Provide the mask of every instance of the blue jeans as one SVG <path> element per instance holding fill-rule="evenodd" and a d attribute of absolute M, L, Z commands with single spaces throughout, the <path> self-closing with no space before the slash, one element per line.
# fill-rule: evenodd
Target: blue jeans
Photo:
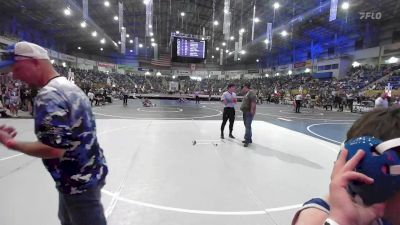
<path fill-rule="evenodd" d="M 64 194 L 59 191 L 59 209 L 58 216 L 62 225 L 105 225 L 107 224 L 103 208 L 101 201 L 101 189 L 103 185 L 91 189 L 81 194 L 74 195 Z"/>
<path fill-rule="evenodd" d="M 252 143 L 252 130 L 251 126 L 254 116 L 250 113 L 252 112 L 243 112 L 243 116 L 244 124 L 246 129 L 245 130 L 245 134 L 244 138 L 247 143 Z"/>

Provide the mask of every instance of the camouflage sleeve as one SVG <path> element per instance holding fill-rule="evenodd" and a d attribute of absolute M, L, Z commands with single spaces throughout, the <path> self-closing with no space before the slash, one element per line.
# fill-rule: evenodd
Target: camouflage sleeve
<path fill-rule="evenodd" d="M 69 114 L 68 103 L 56 94 L 50 92 L 41 96 L 37 96 L 35 104 L 35 131 L 36 135 L 40 142 L 49 146 L 62 149 L 68 149 L 72 147 L 72 133 L 69 121 Z"/>

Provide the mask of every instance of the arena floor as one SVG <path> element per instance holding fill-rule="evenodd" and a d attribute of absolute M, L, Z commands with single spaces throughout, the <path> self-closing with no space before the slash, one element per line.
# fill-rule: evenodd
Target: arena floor
<path fill-rule="evenodd" d="M 339 145 L 354 120 L 358 118 L 358 114 L 305 110 L 300 114 L 293 113 L 291 107 L 267 104 L 259 105 L 253 127 L 253 144 L 247 149 L 240 144 L 245 130 L 238 111 L 234 131 L 235 139 L 219 140 L 219 133 L 222 106 L 216 102 L 203 102 L 199 105 L 189 102 L 180 104 L 172 100 L 153 101 L 157 107 L 143 108 L 140 100 L 129 100 L 129 106 L 124 108 L 119 100 L 111 105 L 93 108 L 96 115 L 100 143 L 105 152 L 110 170 L 106 185 L 103 191 L 103 201 L 109 225 L 220 225 L 224 224 L 237 225 L 284 225 L 289 224 L 294 213 L 300 204 L 312 197 L 327 194 L 330 172 L 339 149 Z M 24 225 L 29 224 L 52 225 L 59 224 L 57 217 L 58 199 L 54 184 L 50 176 L 45 170 L 40 160 L 9 151 L 0 146 L 0 216 L 2 225 Z M 19 131 L 18 140 L 35 140 L 32 119 L 0 119 L 2 123 L 15 126 Z"/>

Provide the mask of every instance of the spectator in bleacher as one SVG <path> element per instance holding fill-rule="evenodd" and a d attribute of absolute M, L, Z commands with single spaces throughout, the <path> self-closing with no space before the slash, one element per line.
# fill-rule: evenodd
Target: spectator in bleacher
<path fill-rule="evenodd" d="M 387 108 L 389 107 L 388 98 L 388 94 L 385 92 L 375 100 L 375 108 Z"/>
<path fill-rule="evenodd" d="M 90 90 L 92 89 L 90 89 L 87 94 L 90 101 L 91 102 L 91 106 L 93 106 L 94 97 L 95 97 L 93 92 Z"/>
<path fill-rule="evenodd" d="M 303 95 L 300 93 L 296 95 L 295 98 L 295 111 L 296 113 L 300 113 L 301 103 L 302 105 Z"/>

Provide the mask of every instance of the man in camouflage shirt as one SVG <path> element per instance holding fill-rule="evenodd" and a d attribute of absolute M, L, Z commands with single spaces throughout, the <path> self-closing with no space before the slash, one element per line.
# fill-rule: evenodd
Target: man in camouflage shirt
<path fill-rule="evenodd" d="M 51 64 L 46 50 L 39 46 L 28 42 L 20 42 L 12 46 L 3 54 L 2 58 L 7 60 L 0 61 L 0 68 L 9 67 L 13 72 L 15 78 L 34 86 L 42 88 L 35 99 L 35 131 L 38 141 L 34 142 L 23 142 L 15 140 L 16 132 L 14 128 L 0 125 L 0 142 L 8 148 L 36 157 L 42 158 L 44 164 L 54 180 L 59 193 L 59 218 L 62 225 L 106 225 L 103 207 L 101 203 L 101 189 L 104 185 L 108 170 L 103 152 L 98 143 L 96 132 L 96 126 L 90 103 L 84 92 L 65 78 L 57 73 Z"/>

